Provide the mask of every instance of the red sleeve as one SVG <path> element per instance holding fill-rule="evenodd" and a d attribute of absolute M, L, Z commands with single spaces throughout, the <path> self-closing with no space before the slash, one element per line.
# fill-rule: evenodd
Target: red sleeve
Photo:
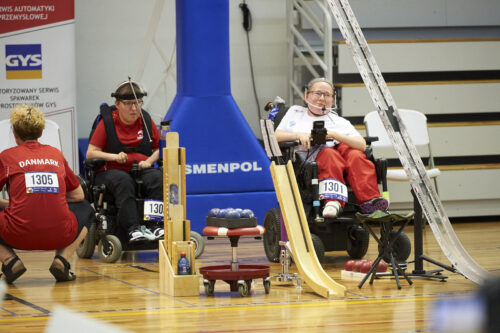
<path fill-rule="evenodd" d="M 91 138 L 89 143 L 104 150 L 107 146 L 107 137 L 104 125 L 104 121 L 101 119 L 96 127 L 96 128 Z"/>
<path fill-rule="evenodd" d="M 5 184 L 6 184 L 8 179 L 6 171 L 4 168 L 4 166 L 1 160 L 0 161 L 0 188 L 3 188 Z"/>
<path fill-rule="evenodd" d="M 152 141 L 153 139 L 152 146 L 153 150 L 155 150 L 159 148 L 159 142 L 161 134 L 160 133 L 157 126 L 154 122 L 155 121 L 151 120 L 152 124 Z"/>
<path fill-rule="evenodd" d="M 69 166 L 66 160 L 64 158 L 64 166 L 66 174 L 65 180 L 66 188 L 66 192 L 70 192 L 76 189 L 80 184 L 79 180 Z"/>

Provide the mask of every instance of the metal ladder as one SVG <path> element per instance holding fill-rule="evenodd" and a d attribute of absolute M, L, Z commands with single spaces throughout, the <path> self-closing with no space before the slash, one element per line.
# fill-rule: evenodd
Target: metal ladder
<path fill-rule="evenodd" d="M 403 124 L 400 119 L 397 107 L 367 43 L 350 5 L 348 0 L 327 0 L 329 6 L 344 38 L 353 56 L 355 62 L 394 147 L 406 172 L 409 177 L 412 188 L 429 223 L 436 239 L 442 250 L 454 268 L 464 276 L 474 282 L 480 284 L 494 275 L 483 268 L 469 255 L 460 242 L 453 229 L 446 214 L 443 206 L 426 172 L 425 167 Z"/>
<path fill-rule="evenodd" d="M 288 101 L 292 104 L 299 100 L 302 101 L 304 90 L 303 92 L 302 86 L 307 78 L 304 78 L 301 71 L 304 67 L 312 78 L 320 77 L 324 77 L 332 81 L 333 77 L 333 62 L 334 60 L 332 46 L 332 18 L 325 0 L 287 0 L 287 35 L 289 48 L 288 55 L 289 62 L 288 67 Z M 303 23 L 311 26 L 313 32 L 318 36 L 321 41 L 321 47 L 319 48 L 312 44 L 299 26 Z M 316 11 L 320 11 L 321 18 Z"/>

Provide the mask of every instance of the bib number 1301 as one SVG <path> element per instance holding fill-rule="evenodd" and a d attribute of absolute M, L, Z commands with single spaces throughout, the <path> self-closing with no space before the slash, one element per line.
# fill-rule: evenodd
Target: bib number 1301
<path fill-rule="evenodd" d="M 59 193 L 59 186 L 57 174 L 54 172 L 26 172 L 25 175 L 26 193 Z"/>
<path fill-rule="evenodd" d="M 163 221 L 164 207 L 163 201 L 155 200 L 145 200 L 144 203 L 144 220 L 151 221 Z"/>
<path fill-rule="evenodd" d="M 347 202 L 348 200 L 348 194 L 346 185 L 335 179 L 325 179 L 319 182 L 319 191 L 320 199 L 335 199 Z"/>

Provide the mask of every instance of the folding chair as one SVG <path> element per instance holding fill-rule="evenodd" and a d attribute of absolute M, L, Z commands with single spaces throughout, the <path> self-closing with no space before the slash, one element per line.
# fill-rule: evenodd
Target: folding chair
<path fill-rule="evenodd" d="M 425 115 L 419 111 L 404 109 L 398 109 L 399 114 L 404 124 L 413 143 L 417 147 L 423 147 L 427 148 L 427 154 L 423 157 L 428 157 L 427 174 L 434 182 L 436 192 L 438 192 L 436 177 L 440 175 L 440 170 L 435 167 L 427 126 L 427 119 Z M 368 136 L 376 136 L 380 139 L 372 143 L 372 148 L 392 148 L 392 144 L 380 118 L 378 111 L 370 111 L 364 118 L 364 122 Z M 395 181 L 408 181 L 409 179 L 403 168 L 395 169 L 387 169 L 387 179 Z"/>
<path fill-rule="evenodd" d="M 50 145 L 61 150 L 62 150 L 61 142 L 59 125 L 55 122 L 49 119 L 45 119 L 45 128 L 41 136 L 38 141 L 43 144 Z M 11 124 L 9 118 L 4 120 L 0 121 L 0 133 L 8 133 L 6 139 L 0 140 L 0 152 L 6 149 L 13 147 L 17 145 L 15 141 Z"/>

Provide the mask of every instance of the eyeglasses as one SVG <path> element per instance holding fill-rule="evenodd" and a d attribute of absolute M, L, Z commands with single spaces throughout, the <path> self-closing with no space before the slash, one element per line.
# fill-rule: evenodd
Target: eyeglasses
<path fill-rule="evenodd" d="M 130 108 L 135 105 L 135 106 L 139 105 L 139 107 L 141 107 L 143 103 L 143 101 L 141 100 L 137 100 L 137 102 L 135 101 L 121 101 L 121 102 L 125 107 Z"/>
<path fill-rule="evenodd" d="M 309 93 L 313 94 L 316 98 L 319 98 L 324 97 L 326 99 L 333 98 L 333 94 L 325 92 L 317 91 L 310 91 Z"/>

